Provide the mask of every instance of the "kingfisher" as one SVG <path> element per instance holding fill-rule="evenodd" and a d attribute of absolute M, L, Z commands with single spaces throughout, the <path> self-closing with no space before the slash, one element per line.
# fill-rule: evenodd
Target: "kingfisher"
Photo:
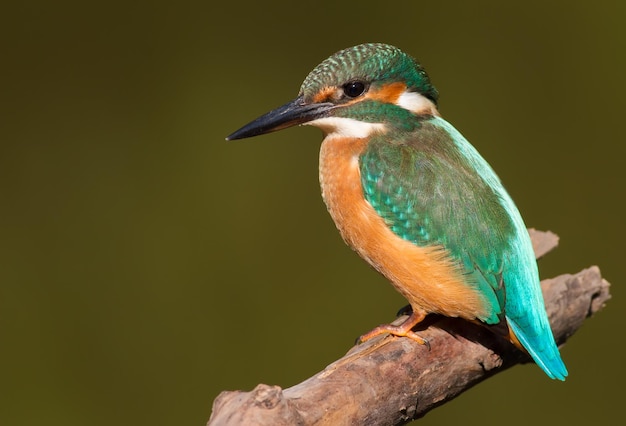
<path fill-rule="evenodd" d="M 529 234 L 519 211 L 492 168 L 466 138 L 441 116 L 438 110 L 438 93 L 421 64 L 398 48 L 387 44 L 366 43 L 339 51 L 315 67 L 305 79 L 296 98 L 248 123 L 225 139 L 232 140 L 261 135 L 296 125 L 311 125 L 321 129 L 324 135 L 319 157 L 319 177 L 323 199 L 344 241 L 387 279 L 409 302 L 412 312 L 401 325 L 380 325 L 359 338 L 361 342 L 383 333 L 410 338 L 422 344 L 429 343 L 412 329 L 431 313 L 482 323 L 485 327 L 504 328 L 506 337 L 516 346 L 527 353 L 550 378 L 564 380 L 568 374 L 551 331 L 541 291 L 538 270 Z"/>

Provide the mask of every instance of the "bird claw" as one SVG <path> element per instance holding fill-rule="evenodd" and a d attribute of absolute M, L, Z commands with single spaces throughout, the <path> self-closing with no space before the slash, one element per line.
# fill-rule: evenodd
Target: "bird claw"
<path fill-rule="evenodd" d="M 412 331 L 409 331 L 405 336 L 415 341 L 421 345 L 423 345 L 427 347 L 428 351 L 430 351 L 431 347 L 430 342 L 426 339 L 420 336 L 416 333 Z"/>
<path fill-rule="evenodd" d="M 357 344 L 361 344 L 368 340 L 381 334 L 388 333 L 400 337 L 407 337 L 422 345 L 425 345 L 430 351 L 430 343 L 412 330 L 412 328 L 424 319 L 426 315 L 425 313 L 412 311 L 410 315 L 402 324 L 398 325 L 387 324 L 376 327 L 367 333 L 361 336 L 357 340 Z"/>
<path fill-rule="evenodd" d="M 375 328 L 369 332 L 359 337 L 355 341 L 355 345 L 358 345 L 364 343 L 372 338 L 377 336 L 381 334 L 387 333 L 393 336 L 400 337 L 405 337 L 410 339 L 421 345 L 425 346 L 430 352 L 431 346 L 429 341 L 413 331 L 409 331 L 405 333 L 399 332 L 394 328 L 387 328 L 390 327 L 396 327 L 392 325 L 382 325 Z"/>

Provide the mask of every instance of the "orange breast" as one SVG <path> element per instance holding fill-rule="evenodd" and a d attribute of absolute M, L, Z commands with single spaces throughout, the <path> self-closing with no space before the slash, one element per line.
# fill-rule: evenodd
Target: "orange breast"
<path fill-rule="evenodd" d="M 384 275 L 409 302 L 415 310 L 421 310 L 427 313 L 439 313 L 447 316 L 473 319 L 486 316 L 486 305 L 480 294 L 467 285 L 461 272 L 442 247 L 437 246 L 421 247 L 403 239 L 396 235 L 363 197 L 358 160 L 360 154 L 367 144 L 367 139 L 351 139 L 331 136 L 326 138 L 322 145 L 320 155 L 320 181 L 324 200 L 333 219 L 346 243 L 375 268 Z"/>

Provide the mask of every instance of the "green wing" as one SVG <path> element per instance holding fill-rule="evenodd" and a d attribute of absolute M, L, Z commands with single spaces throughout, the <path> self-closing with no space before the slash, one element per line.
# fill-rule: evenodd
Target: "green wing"
<path fill-rule="evenodd" d="M 462 156 L 451 135 L 443 128 L 425 120 L 421 126 L 411 132 L 399 134 L 396 140 L 390 139 L 389 134 L 381 135 L 371 141 L 360 159 L 361 178 L 365 197 L 396 235 L 421 246 L 442 245 L 461 266 L 467 277 L 467 283 L 480 291 L 490 305 L 489 317 L 480 319 L 488 323 L 496 323 L 500 321 L 504 306 L 503 267 L 504 259 L 514 228 L 496 193 L 468 160 Z"/>
<path fill-rule="evenodd" d="M 462 135 L 443 119 L 434 117 L 419 122 L 413 129 L 381 135 L 374 138 L 360 158 L 361 179 L 365 197 L 397 235 L 419 246 L 442 245 L 467 275 L 467 284 L 480 292 L 490 306 L 488 317 L 480 319 L 489 324 L 495 324 L 505 318 L 509 327 L 538 364 L 550 377 L 563 380 L 568 374 L 553 338 L 544 306 L 533 249 L 521 215 L 489 165 Z M 396 133 L 396 139 L 389 136 Z"/>

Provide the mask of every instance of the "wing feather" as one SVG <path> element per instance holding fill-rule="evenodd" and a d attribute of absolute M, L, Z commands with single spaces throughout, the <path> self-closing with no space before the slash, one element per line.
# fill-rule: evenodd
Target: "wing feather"
<path fill-rule="evenodd" d="M 452 136 L 443 129 L 426 122 L 416 130 L 392 140 L 385 134 L 371 141 L 360 159 L 361 178 L 366 199 L 385 221 L 392 231 L 402 238 L 420 246 L 443 246 L 467 276 L 467 283 L 481 293 L 490 305 L 490 317 L 479 318 L 488 323 L 496 323 L 501 320 L 505 301 L 503 282 L 503 271 L 508 243 L 514 232 L 513 226 L 495 191 L 459 154 Z"/>

